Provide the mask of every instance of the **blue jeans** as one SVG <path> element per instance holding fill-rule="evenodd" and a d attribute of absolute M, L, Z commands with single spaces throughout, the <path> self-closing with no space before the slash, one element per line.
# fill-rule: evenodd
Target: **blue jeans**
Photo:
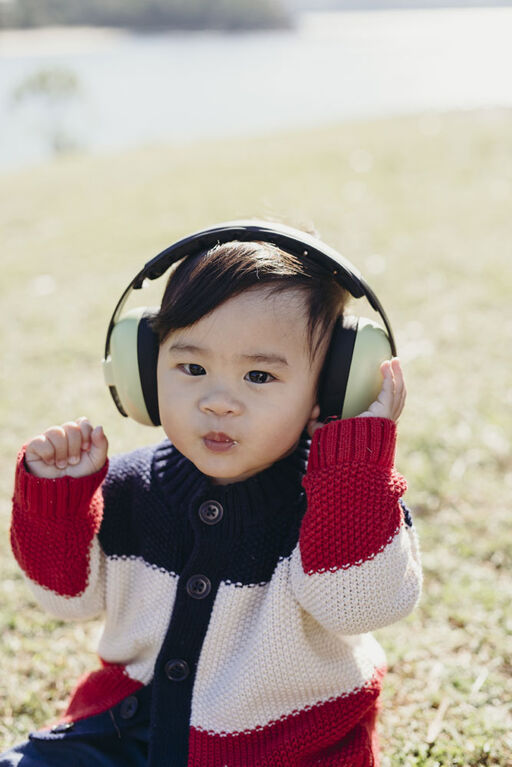
<path fill-rule="evenodd" d="M 146 767 L 148 755 L 150 688 L 143 688 L 104 713 L 70 724 L 59 725 L 48 731 L 31 733 L 27 741 L 0 755 L 0 767 Z"/>

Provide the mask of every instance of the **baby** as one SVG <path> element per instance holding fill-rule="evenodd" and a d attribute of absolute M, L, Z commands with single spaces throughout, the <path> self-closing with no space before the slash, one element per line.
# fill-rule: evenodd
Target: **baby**
<path fill-rule="evenodd" d="M 421 572 L 415 531 L 402 497 L 407 483 L 393 468 L 397 421 L 404 407 L 405 387 L 398 358 L 382 363 L 382 387 L 378 398 L 358 417 L 320 422 L 319 385 L 331 334 L 349 294 L 328 271 L 267 241 L 225 242 L 182 259 L 171 273 L 160 309 L 150 323 L 158 344 L 156 375 L 159 417 L 167 440 L 110 460 L 103 428 L 79 417 L 30 440 L 19 456 L 12 526 L 12 548 L 40 605 L 63 619 L 85 619 L 105 614 L 105 625 L 99 648 L 101 667 L 79 680 L 63 720 L 0 756 L 0 767 L 131 767 L 332 767 L 368 767 L 379 763 L 375 721 L 385 661 L 382 649 L 369 632 L 398 620 L 412 611 L 421 590 Z"/>

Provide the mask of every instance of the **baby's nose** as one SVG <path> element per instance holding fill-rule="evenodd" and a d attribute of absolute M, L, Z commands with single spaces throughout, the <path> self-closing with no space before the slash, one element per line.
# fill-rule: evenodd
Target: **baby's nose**
<path fill-rule="evenodd" d="M 200 411 L 217 415 L 238 414 L 242 412 L 242 403 L 226 390 L 222 389 L 217 389 L 202 397 L 199 403 Z"/>

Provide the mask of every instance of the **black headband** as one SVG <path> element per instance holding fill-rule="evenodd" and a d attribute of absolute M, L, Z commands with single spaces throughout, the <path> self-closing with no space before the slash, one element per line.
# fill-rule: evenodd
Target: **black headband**
<path fill-rule="evenodd" d="M 381 315 L 389 338 L 392 354 L 396 356 L 396 347 L 390 323 L 380 301 L 357 269 L 335 250 L 314 236 L 285 225 L 256 220 L 237 220 L 201 230 L 182 239 L 170 246 L 146 263 L 142 270 L 137 274 L 123 293 L 116 306 L 108 327 L 105 348 L 105 360 L 110 352 L 110 339 L 112 331 L 131 292 L 141 288 L 146 279 L 155 280 L 164 274 L 170 266 L 183 258 L 208 250 L 217 245 L 233 241 L 263 241 L 273 244 L 283 250 L 298 257 L 302 260 L 309 259 L 320 265 L 332 274 L 333 278 L 355 298 L 366 297 L 373 309 Z"/>

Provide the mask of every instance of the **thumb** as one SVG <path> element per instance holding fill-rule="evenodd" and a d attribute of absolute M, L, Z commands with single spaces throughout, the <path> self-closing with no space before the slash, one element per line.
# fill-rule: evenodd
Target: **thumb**
<path fill-rule="evenodd" d="M 91 447 L 89 453 L 90 459 L 95 465 L 97 469 L 101 468 L 104 464 L 107 456 L 108 448 L 108 441 L 101 425 L 95 427 L 91 433 Z"/>
<path fill-rule="evenodd" d="M 98 425 L 92 430 L 91 435 L 91 441 L 94 446 L 98 448 L 101 448 L 108 445 L 108 441 L 101 425 Z"/>

